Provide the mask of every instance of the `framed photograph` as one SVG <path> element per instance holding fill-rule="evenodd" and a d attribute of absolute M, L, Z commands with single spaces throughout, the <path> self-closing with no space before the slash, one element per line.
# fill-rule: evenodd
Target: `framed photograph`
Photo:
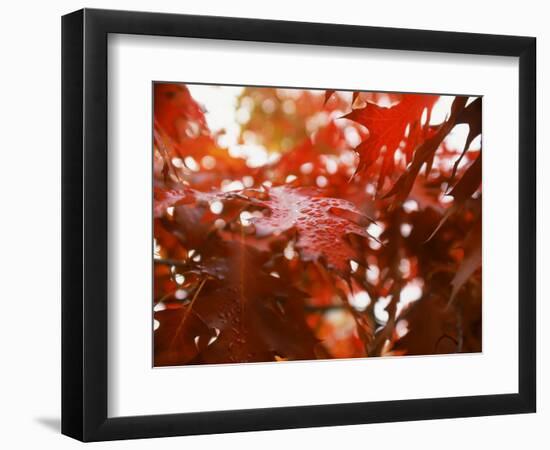
<path fill-rule="evenodd" d="M 536 38 L 232 18 L 84 9 L 62 18 L 62 288 L 62 433 L 83 441 L 92 441 L 536 412 L 535 286 Z"/>

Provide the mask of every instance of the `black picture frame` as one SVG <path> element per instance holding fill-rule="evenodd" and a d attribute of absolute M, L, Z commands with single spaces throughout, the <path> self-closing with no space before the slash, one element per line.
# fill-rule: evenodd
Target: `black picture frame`
<path fill-rule="evenodd" d="M 84 9 L 62 17 L 62 433 L 83 441 L 92 441 L 307 427 L 447 418 L 535 412 L 536 402 L 536 38 L 528 37 L 447 32 L 233 18 Z M 519 386 L 518 393 L 461 397 L 321 405 L 109 418 L 107 414 L 108 385 L 107 376 L 107 253 L 107 197 L 107 38 L 109 33 L 200 38 L 247 41 L 488 55 L 514 56 L 519 58 L 519 290 Z"/>

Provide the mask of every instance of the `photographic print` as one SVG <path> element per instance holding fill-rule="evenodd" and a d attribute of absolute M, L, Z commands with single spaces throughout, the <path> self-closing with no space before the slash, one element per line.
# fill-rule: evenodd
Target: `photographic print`
<path fill-rule="evenodd" d="M 482 96 L 387 92 L 322 89 L 211 85 L 177 82 L 154 82 L 153 87 L 153 315 L 154 367 L 206 364 L 277 362 L 482 352 L 482 277 L 481 273 L 482 175 Z"/>

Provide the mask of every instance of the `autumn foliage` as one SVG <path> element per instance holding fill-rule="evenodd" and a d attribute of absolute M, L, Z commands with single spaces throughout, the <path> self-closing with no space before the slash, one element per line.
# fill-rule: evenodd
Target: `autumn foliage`
<path fill-rule="evenodd" d="M 192 95 L 193 85 L 156 83 L 154 87 L 154 362 L 155 366 L 276 361 L 473 352 L 481 352 L 481 98 L 410 94 L 300 90 L 250 87 L 241 89 L 232 113 L 239 114 L 240 127 L 237 140 L 228 144 L 224 130 L 211 130 L 208 110 Z M 439 122 L 432 116 L 437 107 L 445 109 Z M 465 138 L 457 146 L 454 137 L 461 129 Z"/>

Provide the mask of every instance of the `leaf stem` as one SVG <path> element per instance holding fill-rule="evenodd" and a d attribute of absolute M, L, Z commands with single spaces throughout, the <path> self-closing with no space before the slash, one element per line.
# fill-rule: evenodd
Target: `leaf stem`
<path fill-rule="evenodd" d="M 187 308 L 178 326 L 170 344 L 169 348 L 172 348 L 183 327 L 183 326 L 191 312 L 193 307 L 194 303 L 198 297 L 201 290 L 205 283 L 206 283 L 207 279 L 205 277 L 201 282 L 195 292 L 192 299 Z"/>

